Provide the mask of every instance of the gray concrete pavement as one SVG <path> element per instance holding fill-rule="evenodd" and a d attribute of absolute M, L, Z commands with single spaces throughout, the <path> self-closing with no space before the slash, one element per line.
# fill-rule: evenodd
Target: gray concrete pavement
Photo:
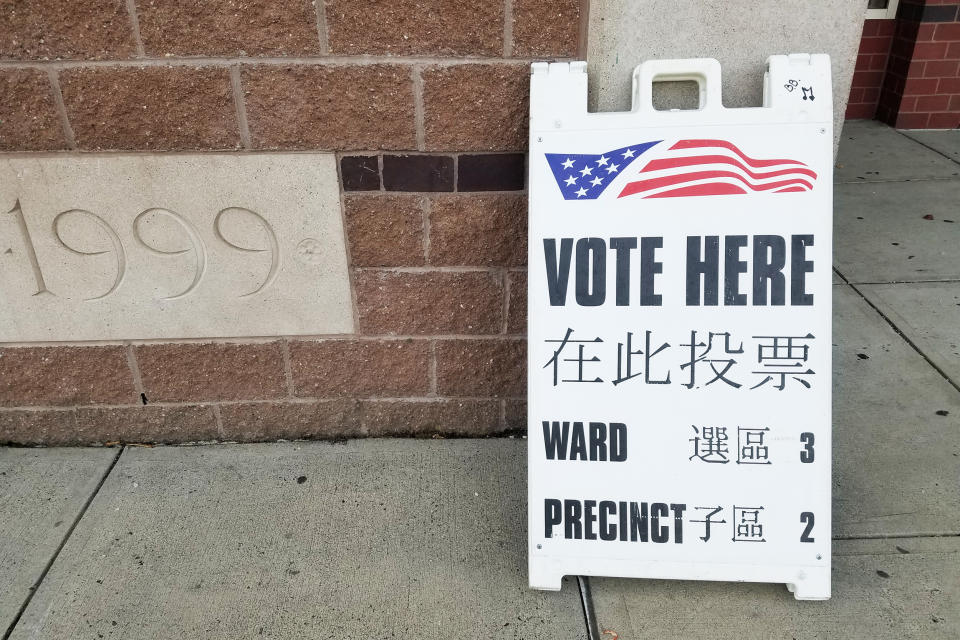
<path fill-rule="evenodd" d="M 525 441 L 501 440 L 365 440 L 345 444 L 293 443 L 126 450 L 26 610 L 11 638 L 77 639 L 82 637 L 153 638 L 530 638 L 585 638 L 584 618 L 576 583 L 569 580 L 560 593 L 530 591 L 526 586 Z"/>
<path fill-rule="evenodd" d="M 948 158 L 899 132 L 876 121 L 850 121 L 845 123 L 841 135 L 835 170 L 835 183 L 857 183 L 887 181 L 941 179 L 952 179 L 960 176 L 960 167 Z"/>
<path fill-rule="evenodd" d="M 64 449 L 30 449 L 0 448 L 0 637 L 15 620 L 27 598 L 100 482 L 117 454 L 116 450 Z"/>
<path fill-rule="evenodd" d="M 960 280 L 960 180 L 938 180 L 857 184 L 838 184 L 835 189 L 834 263 L 838 271 L 851 283 L 875 283 Z"/>
<path fill-rule="evenodd" d="M 850 286 L 834 286 L 834 467 L 833 471 L 834 537 L 888 536 L 960 533 L 960 394 L 914 350 Z"/>
<path fill-rule="evenodd" d="M 909 130 L 901 132 L 906 136 L 956 161 L 960 161 L 960 131 L 956 130 L 942 131 L 920 130 Z"/>
<path fill-rule="evenodd" d="M 591 579 L 591 587 L 599 629 L 604 640 L 629 640 L 649 638 L 682 638 L 686 640 L 742 640 L 746 638 L 796 640 L 912 640 L 955 639 L 960 636 L 960 581 L 957 576 L 960 563 L 960 538 L 934 538 L 836 541 L 834 545 L 833 598 L 825 602 L 801 602 L 789 597 L 782 585 Z"/>
<path fill-rule="evenodd" d="M 791 639 L 960 638 L 960 432 L 960 359 L 957 355 L 960 278 L 960 165 L 948 156 L 957 144 L 954 134 L 938 132 L 916 137 L 924 144 L 877 123 L 848 122 L 842 134 L 836 174 L 835 207 L 835 267 L 834 282 L 851 282 L 834 286 L 834 547 L 833 598 L 827 602 L 796 602 L 781 585 L 589 579 L 598 627 L 603 639 L 636 640 L 643 638 Z"/>
<path fill-rule="evenodd" d="M 297 443 L 125 449 L 100 489 L 97 485 L 117 451 L 0 449 L 0 629 L 15 621 L 10 639 L 160 638 L 588 638 L 577 582 L 569 578 L 560 594 L 526 589 L 525 443 L 521 440 L 369 440 L 344 443 Z M 960 268 L 960 163 L 950 159 L 958 139 L 947 132 L 905 135 L 873 123 L 849 123 L 843 134 L 836 187 L 834 302 L 834 597 L 828 602 L 796 602 L 781 585 L 592 579 L 593 611 L 604 640 L 652 638 L 960 638 Z"/>
<path fill-rule="evenodd" d="M 960 382 L 960 283 L 954 282 L 865 285 L 858 288 L 923 354 L 952 380 Z"/>

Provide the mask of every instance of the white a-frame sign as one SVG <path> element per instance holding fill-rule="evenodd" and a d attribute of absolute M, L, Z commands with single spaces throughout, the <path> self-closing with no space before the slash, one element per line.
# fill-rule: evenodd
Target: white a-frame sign
<path fill-rule="evenodd" d="M 831 320 L 832 115 L 830 60 L 826 55 L 782 55 L 769 57 L 762 108 L 725 109 L 721 103 L 719 62 L 711 59 L 649 61 L 635 70 L 632 112 L 588 113 L 585 62 L 532 65 L 529 173 L 529 577 L 532 588 L 559 589 L 564 574 L 785 583 L 799 600 L 830 597 L 831 549 Z M 652 83 L 692 79 L 700 84 L 700 109 L 661 111 L 653 108 Z"/>

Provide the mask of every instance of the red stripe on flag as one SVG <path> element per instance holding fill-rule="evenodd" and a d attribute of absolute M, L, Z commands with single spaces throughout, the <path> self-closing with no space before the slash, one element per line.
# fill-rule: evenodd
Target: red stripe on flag
<path fill-rule="evenodd" d="M 798 167 L 760 173 L 754 173 L 746 166 L 727 156 L 713 155 L 695 156 L 664 158 L 654 160 L 648 163 L 640 173 L 682 167 L 694 166 L 701 164 L 729 164 L 740 168 L 752 178 L 757 179 L 765 179 L 790 174 L 802 174 L 816 180 L 817 174 L 811 170 Z"/>
<path fill-rule="evenodd" d="M 739 186 L 727 183 L 708 183 L 704 184 L 682 187 L 666 191 L 651 195 L 645 196 L 645 198 L 656 198 L 673 197 L 696 196 L 746 194 L 745 190 Z"/>
<path fill-rule="evenodd" d="M 795 160 L 787 159 L 774 159 L 760 160 L 751 158 L 747 156 L 734 145 L 726 141 L 718 140 L 700 139 L 702 140 L 681 140 L 671 147 L 671 150 L 680 149 L 689 149 L 711 147 L 718 147 L 725 148 L 735 153 L 745 162 L 752 167 L 757 168 L 772 166 L 779 164 L 793 164 L 801 166 L 807 166 L 803 163 Z"/>
<path fill-rule="evenodd" d="M 812 184 L 799 178 L 774 182 L 760 185 L 753 184 L 737 173 L 726 171 L 705 171 L 703 172 L 691 172 L 651 179 L 631 182 L 626 185 L 618 197 L 623 197 L 648 190 L 676 184 L 701 180 L 720 178 L 733 178 L 740 181 L 753 191 L 763 191 L 791 186 L 804 186 L 812 190 Z"/>

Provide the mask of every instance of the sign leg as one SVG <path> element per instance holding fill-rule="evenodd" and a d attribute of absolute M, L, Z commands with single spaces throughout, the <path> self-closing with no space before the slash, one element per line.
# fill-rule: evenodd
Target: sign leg
<path fill-rule="evenodd" d="M 794 594 L 796 600 L 828 600 L 831 596 L 831 573 L 829 567 L 823 568 L 806 568 L 799 573 L 796 582 L 786 584 L 789 591 Z"/>
<path fill-rule="evenodd" d="M 548 560 L 531 558 L 529 562 L 529 586 L 534 589 L 552 591 L 560 591 L 562 580 L 564 575 L 556 564 Z"/>

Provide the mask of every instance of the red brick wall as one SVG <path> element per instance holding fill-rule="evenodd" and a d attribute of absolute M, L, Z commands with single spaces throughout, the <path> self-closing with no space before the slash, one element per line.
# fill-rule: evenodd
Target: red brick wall
<path fill-rule="evenodd" d="M 875 117 L 886 70 L 895 28 L 895 20 L 870 19 L 865 21 L 852 82 L 852 86 L 845 115 L 846 119 L 871 119 Z"/>
<path fill-rule="evenodd" d="M 889 61 L 877 112 L 877 118 L 889 124 L 902 128 L 955 128 L 960 126 L 960 6 L 956 0 L 914 0 L 901 2 Z"/>
<path fill-rule="evenodd" d="M 283 336 L 260 340 L 137 341 L 97 344 L 0 345 L 0 442 L 31 443 L 164 442 L 399 434 L 492 434 L 523 427 L 525 386 L 525 162 L 528 68 L 531 60 L 576 57 L 586 14 L 578 0 L 478 0 L 466 4 L 434 0 L 316 0 L 130 0 L 13 0 L 0 4 L 0 152 L 46 151 L 301 150 L 337 151 L 339 159 L 357 327 L 356 335 L 306 338 Z"/>

